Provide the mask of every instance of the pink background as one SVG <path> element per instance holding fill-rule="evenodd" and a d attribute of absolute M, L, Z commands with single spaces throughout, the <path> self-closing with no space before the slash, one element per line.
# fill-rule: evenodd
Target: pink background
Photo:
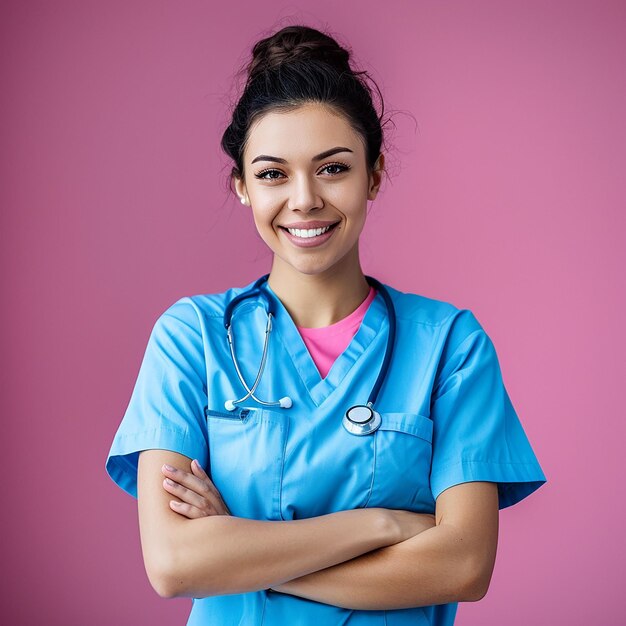
<path fill-rule="evenodd" d="M 17 625 L 184 625 L 191 601 L 160 599 L 148 584 L 141 557 L 135 500 L 121 492 L 104 473 L 104 460 L 131 393 L 152 323 L 163 310 L 181 296 L 245 284 L 269 269 L 270 259 L 245 208 L 224 191 L 229 164 L 218 145 L 235 92 L 231 81 L 255 40 L 290 22 L 327 28 L 354 49 L 356 61 L 374 73 L 396 122 L 387 160 L 392 174 L 372 208 L 362 243 L 363 269 L 392 285 L 472 309 L 497 346 L 505 382 L 549 482 L 525 501 L 502 512 L 498 556 L 489 594 L 480 602 L 459 605 L 458 625 L 611 625 L 623 623 L 624 539 L 624 321 L 625 214 L 626 6 L 623 2 L 474 1 L 470 2 L 342 2 L 54 1 L 3 1 L 0 16 L 0 114 L 2 341 L 4 347 L 2 459 L 3 479 L 1 623 Z"/>

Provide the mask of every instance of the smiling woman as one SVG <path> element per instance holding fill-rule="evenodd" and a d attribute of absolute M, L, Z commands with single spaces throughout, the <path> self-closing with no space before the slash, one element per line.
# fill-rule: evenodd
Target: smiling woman
<path fill-rule="evenodd" d="M 379 154 L 372 171 L 368 171 L 364 142 L 345 117 L 336 113 L 328 104 L 305 103 L 292 110 L 266 113 L 251 129 L 243 155 L 246 174 L 235 179 L 235 187 L 239 196 L 250 204 L 258 232 L 275 255 L 269 281 L 274 289 L 291 292 L 302 282 L 302 275 L 321 277 L 344 273 L 353 277 L 355 285 L 360 285 L 366 293 L 358 293 L 357 303 L 348 302 L 348 311 L 338 311 L 338 320 L 355 309 L 370 291 L 360 275 L 358 243 L 366 218 L 367 200 L 374 200 L 380 187 L 384 156 Z M 262 151 L 281 156 L 256 155 Z M 315 319 L 299 325 L 318 324 Z M 294 305 L 291 310 L 297 316 L 298 310 Z M 271 169 L 266 163 L 273 162 Z"/>
<path fill-rule="evenodd" d="M 273 254 L 271 273 L 240 288 L 182 297 L 159 316 L 153 328 L 131 399 L 107 457 L 106 470 L 119 486 L 138 499 L 140 531 L 146 570 L 154 589 L 164 597 L 194 597 L 188 626 L 243 624 L 452 626 L 459 601 L 476 601 L 487 593 L 496 557 L 499 509 L 516 504 L 547 481 L 505 389 L 494 345 L 472 312 L 439 300 L 400 291 L 363 274 L 358 246 L 369 203 L 379 194 L 384 168 L 382 113 L 378 114 L 364 73 L 351 68 L 349 51 L 327 34 L 305 26 L 290 26 L 254 44 L 246 85 L 222 139 L 222 147 L 233 160 L 232 189 L 249 209 L 259 233 Z"/>

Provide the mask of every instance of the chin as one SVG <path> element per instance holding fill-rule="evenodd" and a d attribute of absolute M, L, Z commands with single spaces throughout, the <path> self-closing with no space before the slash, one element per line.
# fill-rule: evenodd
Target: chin
<path fill-rule="evenodd" d="M 305 262 L 301 259 L 295 262 L 281 257 L 282 262 L 296 272 L 305 275 L 311 276 L 327 272 L 332 269 L 334 263 L 315 261 L 314 259 L 310 259 Z"/>
<path fill-rule="evenodd" d="M 330 270 L 332 270 L 332 266 L 322 266 L 318 265 L 312 266 L 313 265 L 308 265 L 303 267 L 299 266 L 291 266 L 299 273 L 305 275 L 312 276 L 324 273 Z"/>

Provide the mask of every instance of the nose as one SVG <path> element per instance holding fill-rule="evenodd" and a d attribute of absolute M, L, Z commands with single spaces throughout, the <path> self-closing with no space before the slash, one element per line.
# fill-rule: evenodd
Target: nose
<path fill-rule="evenodd" d="M 323 201 L 316 187 L 315 181 L 310 179 L 307 175 L 303 175 L 296 178 L 292 186 L 288 205 L 290 210 L 294 211 L 298 211 L 306 213 L 323 207 Z"/>

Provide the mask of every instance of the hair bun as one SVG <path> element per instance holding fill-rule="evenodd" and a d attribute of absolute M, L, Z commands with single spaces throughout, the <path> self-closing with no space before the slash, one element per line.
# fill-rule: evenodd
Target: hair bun
<path fill-rule="evenodd" d="M 287 26 L 268 38 L 259 40 L 252 49 L 252 59 L 247 68 L 249 82 L 264 72 L 276 68 L 285 63 L 315 60 L 322 61 L 342 71 L 352 71 L 349 64 L 350 52 L 342 47 L 331 37 L 315 29 L 304 26 Z"/>

